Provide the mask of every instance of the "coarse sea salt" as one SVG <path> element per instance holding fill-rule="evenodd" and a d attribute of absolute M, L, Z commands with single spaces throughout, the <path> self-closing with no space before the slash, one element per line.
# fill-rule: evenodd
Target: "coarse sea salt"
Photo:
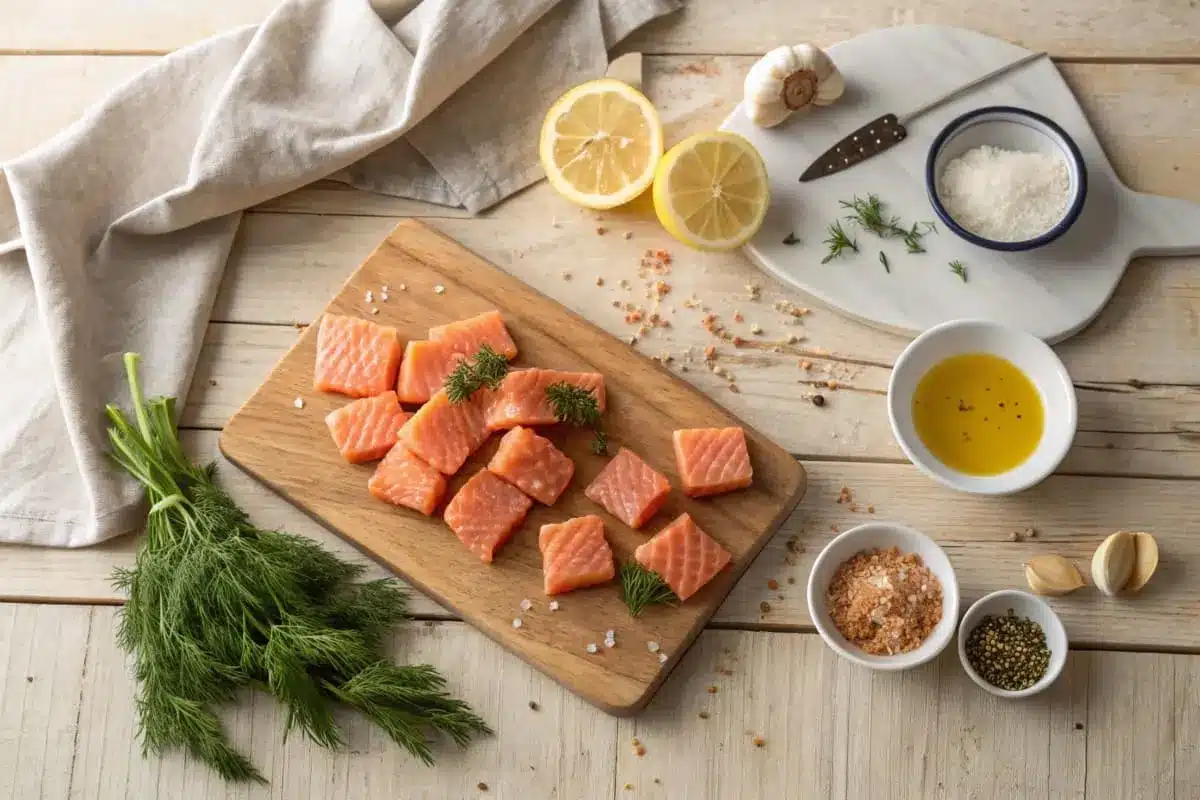
<path fill-rule="evenodd" d="M 947 163 L 937 181 L 937 196 L 955 221 L 974 234 L 995 241 L 1023 241 L 1044 234 L 1062 219 L 1070 199 L 1070 175 L 1063 155 L 996 148 L 981 144 Z"/>
<path fill-rule="evenodd" d="M 937 181 L 937 195 L 951 217 L 970 232 L 993 241 L 1010 242 L 1032 239 L 1052 229 L 1064 216 L 1071 198 L 1071 182 L 1067 163 L 1060 153 L 1015 151 L 983 145 L 967 151 L 947 163 Z"/>

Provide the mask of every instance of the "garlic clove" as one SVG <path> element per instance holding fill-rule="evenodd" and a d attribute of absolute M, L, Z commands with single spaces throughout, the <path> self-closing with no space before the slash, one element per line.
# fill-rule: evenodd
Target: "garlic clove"
<path fill-rule="evenodd" d="M 1093 581 L 1097 587 L 1106 594 L 1112 596 L 1123 590 L 1132 577 L 1135 561 L 1135 537 L 1131 532 L 1119 531 L 1106 538 L 1097 549 L 1092 558 L 1091 569 Z"/>
<path fill-rule="evenodd" d="M 1034 593 L 1045 596 L 1063 596 L 1085 585 L 1079 571 L 1073 563 L 1060 555 L 1052 554 L 1036 556 L 1027 562 L 1025 572 L 1027 582 Z"/>
<path fill-rule="evenodd" d="M 1141 590 L 1150 579 L 1156 570 L 1159 558 L 1156 540 L 1151 534 L 1143 532 L 1132 533 L 1134 541 L 1134 567 L 1130 578 L 1123 588 L 1125 592 L 1136 592 Z"/>
<path fill-rule="evenodd" d="M 746 114 L 756 124 L 766 128 L 777 125 L 796 111 L 834 102 L 844 92 L 844 80 L 829 56 L 819 48 L 809 44 L 782 46 L 770 51 L 751 67 L 745 79 L 743 105 Z"/>

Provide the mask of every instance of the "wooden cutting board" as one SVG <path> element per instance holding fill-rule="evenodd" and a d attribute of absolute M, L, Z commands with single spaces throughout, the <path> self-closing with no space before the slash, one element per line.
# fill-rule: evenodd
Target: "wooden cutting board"
<path fill-rule="evenodd" d="M 528 662 L 599 707 L 613 714 L 630 713 L 645 705 L 766 541 L 802 498 L 806 484 L 804 469 L 785 451 L 628 346 L 418 221 L 403 221 L 354 274 L 325 310 L 396 326 L 404 339 L 424 338 L 429 327 L 499 308 L 519 349 L 516 365 L 603 372 L 609 396 L 605 424 L 613 454 L 621 444 L 630 447 L 679 487 L 670 438 L 676 428 L 744 425 L 756 480 L 749 490 L 693 501 L 675 490 L 664 509 L 640 532 L 629 529 L 584 496 L 583 490 L 608 460 L 588 452 L 589 433 L 555 427 L 541 430 L 574 460 L 578 469 L 571 485 L 553 509 L 537 505 L 490 566 L 469 553 L 439 517 L 430 518 L 374 500 L 365 487 L 375 465 L 349 465 L 339 456 L 323 420 L 326 414 L 349 401 L 341 396 L 314 392 L 312 382 L 317 326 L 309 326 L 267 379 L 225 427 L 219 443 L 225 456 Z M 684 510 L 733 554 L 732 565 L 679 608 L 654 607 L 635 620 L 626 612 L 615 583 L 559 596 L 560 610 L 551 613 L 543 589 L 537 535 L 540 525 L 586 514 L 600 514 L 619 563 L 631 558 L 634 548 Z M 450 494 L 488 461 L 498 439 L 496 435 L 451 481 Z M 605 631 L 615 630 L 617 647 L 604 648 Z M 650 641 L 658 642 L 666 662 L 647 649 Z M 378 302 L 382 285 L 390 286 L 388 302 Z M 534 604 L 527 612 L 519 607 L 526 597 Z M 596 655 L 586 652 L 589 642 L 600 646 Z M 374 292 L 376 303 L 365 302 L 366 291 Z M 305 400 L 302 410 L 293 406 L 297 396 Z"/>

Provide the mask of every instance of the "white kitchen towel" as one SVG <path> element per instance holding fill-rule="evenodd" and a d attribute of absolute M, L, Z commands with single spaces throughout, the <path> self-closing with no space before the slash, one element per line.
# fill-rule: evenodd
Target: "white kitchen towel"
<path fill-rule="evenodd" d="M 243 209 L 328 176 L 365 188 L 479 211 L 539 178 L 535 140 L 545 108 L 569 85 L 604 74 L 608 49 L 640 25 L 677 8 L 679 0 L 425 0 L 390 29 L 365 0 L 285 0 L 266 21 L 195 44 L 161 59 L 47 143 L 0 168 L 0 541 L 82 547 L 135 529 L 140 525 L 140 489 L 106 461 L 104 404 L 128 402 L 121 357 L 128 350 L 142 353 L 145 392 L 185 397 L 217 288 Z"/>

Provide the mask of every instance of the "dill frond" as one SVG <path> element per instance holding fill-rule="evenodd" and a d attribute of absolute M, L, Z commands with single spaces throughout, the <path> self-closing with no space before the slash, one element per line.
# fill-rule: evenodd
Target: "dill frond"
<path fill-rule="evenodd" d="M 660 576 L 635 561 L 629 561 L 622 564 L 620 568 L 621 596 L 633 617 L 638 617 L 647 606 L 658 604 L 676 604 L 680 600 Z"/>

